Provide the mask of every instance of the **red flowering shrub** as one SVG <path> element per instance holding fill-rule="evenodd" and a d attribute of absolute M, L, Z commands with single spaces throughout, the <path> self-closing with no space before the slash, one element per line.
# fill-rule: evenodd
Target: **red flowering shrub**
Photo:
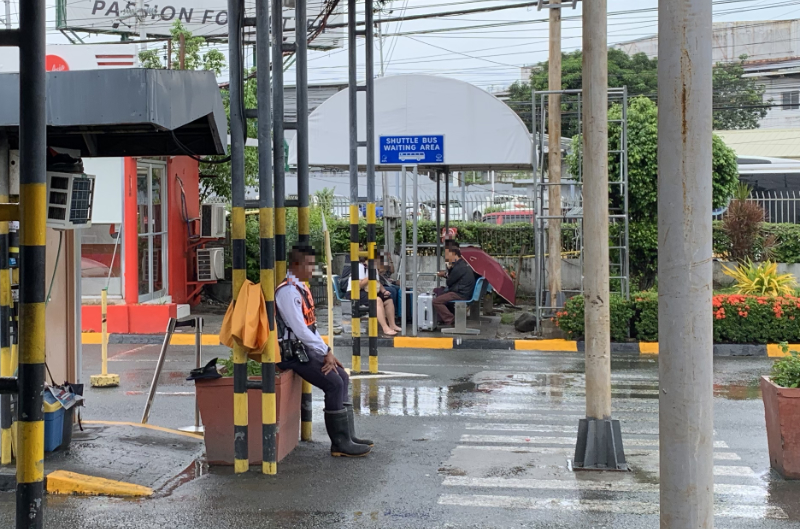
<path fill-rule="evenodd" d="M 715 343 L 754 344 L 789 342 L 800 343 L 800 297 L 768 297 L 733 294 L 712 296 L 712 312 Z M 657 294 L 649 292 L 631 293 L 631 304 L 621 299 L 612 299 L 612 341 L 624 341 L 625 330 L 629 325 L 638 341 L 658 341 L 657 314 Z M 583 337 L 583 297 L 577 296 L 569 300 L 564 310 L 556 315 L 556 323 L 572 339 Z"/>
<path fill-rule="evenodd" d="M 717 295 L 713 297 L 714 323 L 714 341 L 718 343 L 774 343 L 787 342 L 796 343 L 800 338 L 800 323 L 796 319 L 800 314 L 800 299 L 793 297 L 767 297 L 736 295 Z"/>

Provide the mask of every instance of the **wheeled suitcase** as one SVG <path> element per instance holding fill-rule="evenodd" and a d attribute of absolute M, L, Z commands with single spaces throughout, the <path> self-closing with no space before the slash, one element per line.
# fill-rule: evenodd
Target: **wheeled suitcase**
<path fill-rule="evenodd" d="M 418 299 L 418 330 L 434 331 L 436 324 L 436 317 L 433 308 L 433 295 L 428 293 L 424 294 L 419 294 Z"/>

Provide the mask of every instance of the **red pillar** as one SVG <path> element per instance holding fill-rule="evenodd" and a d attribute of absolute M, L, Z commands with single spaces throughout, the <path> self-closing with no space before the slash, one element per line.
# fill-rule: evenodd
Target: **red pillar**
<path fill-rule="evenodd" d="M 138 304 L 138 252 L 137 175 L 137 159 L 128 157 L 124 162 L 124 205 L 122 234 L 124 249 L 124 297 L 126 304 Z"/>

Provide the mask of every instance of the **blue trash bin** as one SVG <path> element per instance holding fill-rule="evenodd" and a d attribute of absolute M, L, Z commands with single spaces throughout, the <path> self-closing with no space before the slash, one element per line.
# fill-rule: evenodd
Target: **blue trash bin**
<path fill-rule="evenodd" d="M 46 452 L 51 452 L 57 449 L 62 445 L 64 425 L 65 410 L 61 404 L 49 391 L 44 391 L 44 410 L 45 432 L 45 439 L 44 448 Z"/>

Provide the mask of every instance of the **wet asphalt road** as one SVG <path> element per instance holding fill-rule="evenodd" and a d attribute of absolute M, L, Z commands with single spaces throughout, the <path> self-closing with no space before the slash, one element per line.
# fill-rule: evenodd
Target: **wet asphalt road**
<path fill-rule="evenodd" d="M 657 358 L 645 357 L 613 357 L 614 415 L 622 421 L 626 454 L 633 473 L 576 474 L 568 470 L 578 423 L 584 408 L 582 354 L 509 351 L 445 351 L 386 349 L 380 351 L 380 370 L 424 374 L 424 378 L 388 378 L 355 380 L 352 387 L 359 430 L 377 444 L 368 458 L 349 460 L 330 457 L 322 421 L 322 393 L 314 393 L 314 443 L 303 443 L 279 465 L 279 476 L 265 477 L 256 472 L 235 476 L 228 468 L 215 468 L 153 498 L 135 501 L 99 498 L 49 497 L 46 501 L 46 526 L 54 528 L 245 527 L 295 528 L 366 527 L 427 527 L 658 528 Z M 763 410 L 757 380 L 770 369 L 770 359 L 715 359 L 715 434 L 716 528 L 800 528 L 800 483 L 785 482 L 769 471 Z M 87 391 L 86 419 L 139 421 L 159 346 L 111 345 L 109 370 L 121 374 L 121 388 Z M 170 350 L 150 423 L 174 428 L 189 425 L 193 419 L 192 386 L 183 380 L 193 363 L 192 347 L 175 347 Z M 10 527 L 13 522 L 13 494 L 0 494 L 0 527 Z M 84 376 L 99 372 L 99 346 L 84 346 Z M 205 356 L 228 355 L 223 348 L 205 348 Z M 349 361 L 347 351 L 338 355 Z"/>

